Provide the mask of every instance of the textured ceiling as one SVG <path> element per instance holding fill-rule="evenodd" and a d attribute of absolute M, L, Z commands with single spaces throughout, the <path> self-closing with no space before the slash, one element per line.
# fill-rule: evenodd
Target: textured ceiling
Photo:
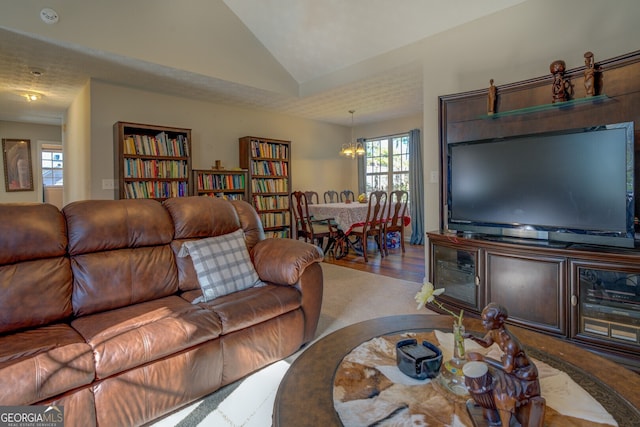
<path fill-rule="evenodd" d="M 262 109 L 330 123 L 350 125 L 349 109 L 356 109 L 356 122 L 365 123 L 402 117 L 422 112 L 422 65 L 414 62 L 386 68 L 380 73 L 345 84 L 337 84 L 310 95 L 297 97 L 268 91 L 232 82 L 79 46 L 0 27 L 0 120 L 7 120 L 59 124 L 65 111 L 89 78 L 122 85 L 199 100 L 233 106 Z M 493 0 L 486 2 L 471 0 L 446 1 L 426 0 L 323 0 L 224 0 L 229 7 L 265 47 L 300 84 L 315 79 L 469 21 L 523 1 L 521 0 Z M 29 91 L 42 94 L 41 101 L 28 103 L 22 95 Z M 32 75 L 34 64 L 38 64 L 35 70 L 43 73 L 39 77 Z M 90 4 L 84 13 L 91 14 Z"/>
<path fill-rule="evenodd" d="M 230 8 L 272 54 L 300 84 L 379 55 L 522 2 L 522 0 L 354 0 L 223 0 Z"/>

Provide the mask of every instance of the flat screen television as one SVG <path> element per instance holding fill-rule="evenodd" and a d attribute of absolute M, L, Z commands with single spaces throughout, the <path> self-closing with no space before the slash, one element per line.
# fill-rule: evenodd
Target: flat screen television
<path fill-rule="evenodd" d="M 561 242 L 628 247 L 634 247 L 634 156 L 633 121 L 592 127 L 485 140 L 450 143 L 447 148 L 447 226 L 450 230 L 483 234 L 489 236 L 506 236 L 550 242 Z"/>

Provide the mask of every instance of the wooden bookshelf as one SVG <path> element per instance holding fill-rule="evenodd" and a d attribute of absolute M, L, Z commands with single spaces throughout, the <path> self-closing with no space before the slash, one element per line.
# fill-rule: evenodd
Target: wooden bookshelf
<path fill-rule="evenodd" d="M 194 194 L 199 195 L 224 198 L 230 200 L 249 200 L 247 196 L 247 170 L 219 170 L 211 169 L 207 170 L 197 169 L 193 169 Z"/>
<path fill-rule="evenodd" d="M 247 136 L 239 139 L 240 167 L 247 169 L 248 174 L 247 197 L 259 213 L 266 235 L 270 237 L 291 237 L 291 219 L 289 201 L 290 201 L 291 187 L 290 161 L 291 157 L 291 142 L 280 140 L 258 137 Z"/>
<path fill-rule="evenodd" d="M 158 126 L 124 122 L 115 122 L 114 127 L 115 160 L 114 158 L 115 174 L 118 179 L 115 196 L 118 199 L 151 198 L 162 200 L 171 197 L 181 197 L 193 194 L 191 179 L 191 130 L 171 127 Z"/>

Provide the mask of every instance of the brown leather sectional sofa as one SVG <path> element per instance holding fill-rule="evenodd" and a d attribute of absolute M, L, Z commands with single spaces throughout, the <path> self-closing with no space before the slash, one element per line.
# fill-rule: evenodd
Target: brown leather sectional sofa
<path fill-rule="evenodd" d="M 322 251 L 310 244 L 288 239 L 266 239 L 256 211 L 245 202 L 231 202 L 205 197 L 189 197 L 164 200 L 93 200 L 70 203 L 61 212 L 50 204 L 0 204 L 0 406 L 58 404 L 64 407 L 65 427 L 142 425 L 292 353 L 315 336 L 323 292 Z M 205 303 L 191 304 L 201 293 L 191 258 L 176 257 L 183 241 L 231 233 L 242 227 L 254 266 L 266 286 L 239 291 Z"/>

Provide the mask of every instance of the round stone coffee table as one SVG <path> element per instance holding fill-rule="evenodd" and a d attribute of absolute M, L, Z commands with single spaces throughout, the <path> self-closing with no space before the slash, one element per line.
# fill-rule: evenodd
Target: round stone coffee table
<path fill-rule="evenodd" d="M 334 408 L 333 389 L 335 372 L 345 355 L 362 343 L 379 336 L 410 331 L 451 330 L 452 321 L 450 316 L 430 315 L 405 315 L 374 319 L 355 324 L 336 331 L 319 340 L 309 347 L 293 362 L 280 384 L 274 404 L 273 425 L 285 427 L 296 426 L 343 426 Z M 558 365 L 603 404 L 610 414 L 614 415 L 620 426 L 640 425 L 640 376 L 610 361 L 567 342 L 521 328 L 509 326 L 527 348 L 528 352 L 535 351 L 534 357 L 544 356 L 545 362 Z M 468 318 L 464 320 L 467 330 L 482 333 L 482 327 L 477 319 Z"/>

